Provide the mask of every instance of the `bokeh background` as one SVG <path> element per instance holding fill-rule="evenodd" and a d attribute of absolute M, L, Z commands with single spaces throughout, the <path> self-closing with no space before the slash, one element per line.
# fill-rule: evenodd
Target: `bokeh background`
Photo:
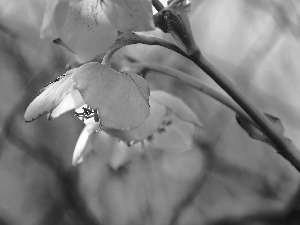
<path fill-rule="evenodd" d="M 0 224 L 14 225 L 123 224 L 263 224 L 300 224 L 300 189 L 298 172 L 271 147 L 251 139 L 236 123 L 234 113 L 216 101 L 168 77 L 151 73 L 147 77 L 152 88 L 166 90 L 183 99 L 196 113 L 204 124 L 207 136 L 199 138 L 193 149 L 184 153 L 177 154 L 154 149 L 141 156 L 137 156 L 117 171 L 107 165 L 113 151 L 101 143 L 95 143 L 94 150 L 78 168 L 71 165 L 72 153 L 83 124 L 70 112 L 50 122 L 44 117 L 32 123 L 24 123 L 23 112 L 42 87 L 66 71 L 66 65 L 74 62 L 73 56 L 47 40 L 40 39 L 39 32 L 45 5 L 43 0 L 0 0 L 0 216 Z M 281 118 L 285 127 L 285 133 L 300 149 L 300 63 L 300 2 L 296 0 L 193 0 L 190 17 L 195 38 L 205 56 L 220 70 L 226 74 L 255 105 L 263 111 Z M 157 47 L 134 45 L 120 51 L 144 62 L 150 62 L 172 67 L 186 72 L 218 88 L 210 79 L 192 63 L 171 51 Z M 150 34 L 172 40 L 169 36 L 155 30 Z"/>

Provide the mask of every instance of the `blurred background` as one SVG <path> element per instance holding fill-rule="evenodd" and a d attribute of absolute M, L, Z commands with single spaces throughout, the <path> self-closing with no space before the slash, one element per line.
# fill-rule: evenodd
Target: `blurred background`
<path fill-rule="evenodd" d="M 40 39 L 39 32 L 45 5 L 43 0 L 0 0 L 0 196 L 0 224 L 11 225 L 125 224 L 221 224 L 300 224 L 300 188 L 298 172 L 271 147 L 251 139 L 236 123 L 234 113 L 214 100 L 166 76 L 154 74 L 147 76 L 151 88 L 166 90 L 183 99 L 196 113 L 204 124 L 208 136 L 199 140 L 193 149 L 184 153 L 176 154 L 154 149 L 142 156 L 138 156 L 116 171 L 107 165 L 112 150 L 95 141 L 94 150 L 80 166 L 74 168 L 71 163 L 74 146 L 84 124 L 70 112 L 50 122 L 43 117 L 32 123 L 25 123 L 23 117 L 26 108 L 41 88 L 66 71 L 66 65 L 74 62 L 73 56 L 49 41 Z M 285 127 L 285 133 L 300 149 L 300 73 L 300 2 L 296 0 L 251 0 L 193 0 L 190 17 L 195 38 L 205 56 L 220 70 L 225 73 L 258 108 L 281 119 Z M 188 73 L 218 88 L 210 79 L 192 63 L 170 51 L 159 47 L 136 45 L 127 47 L 120 51 L 145 62 L 150 62 L 172 67 Z M 149 34 L 172 40 L 169 36 L 155 30 Z"/>

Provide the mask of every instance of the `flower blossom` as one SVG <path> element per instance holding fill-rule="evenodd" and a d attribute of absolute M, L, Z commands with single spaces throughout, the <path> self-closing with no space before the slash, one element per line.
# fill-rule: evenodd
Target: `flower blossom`
<path fill-rule="evenodd" d="M 45 87 L 41 93 L 33 101 L 28 107 L 24 115 L 25 121 L 29 122 L 48 112 L 50 120 L 68 111 L 79 107 L 86 103 L 98 112 L 102 128 L 125 129 L 132 129 L 141 125 L 149 115 L 149 88 L 146 80 L 139 75 L 132 72 L 121 73 L 114 70 L 108 65 L 104 65 L 96 62 L 92 62 L 83 65 L 80 67 L 69 71 L 64 75 L 60 77 L 54 82 Z"/>
<path fill-rule="evenodd" d="M 184 151 L 191 148 L 197 127 L 202 128 L 202 123 L 189 107 L 178 98 L 162 91 L 152 91 L 150 96 L 149 90 L 146 80 L 139 75 L 132 72 L 122 73 L 115 71 L 108 65 L 104 65 L 99 63 L 91 62 L 80 67 L 69 71 L 44 88 L 28 107 L 24 116 L 26 121 L 31 121 L 48 112 L 48 119 L 53 119 L 70 110 L 81 108 L 82 112 L 76 111 L 75 115 L 82 119 L 86 124 L 76 144 L 73 159 L 73 164 L 81 163 L 83 159 L 94 147 L 90 143 L 90 137 L 95 136 L 95 132 L 99 131 L 107 133 L 118 153 L 115 154 L 113 166 L 116 168 L 131 158 L 127 155 L 135 155 L 138 148 L 130 146 L 141 142 L 145 146 L 151 145 L 165 150 L 176 151 Z"/>
<path fill-rule="evenodd" d="M 118 31 L 145 31 L 154 29 L 153 20 L 151 0 L 47 0 L 44 16 L 40 32 L 42 38 L 49 38 L 56 43 L 61 45 L 71 52 L 75 54 L 78 62 L 83 63 L 89 61 L 105 52 L 116 40 Z"/>
<path fill-rule="evenodd" d="M 161 91 L 151 91 L 149 102 L 150 104 L 150 115 L 138 128 L 127 130 L 105 129 L 97 133 L 95 132 L 99 131 L 99 121 L 95 121 L 92 117 L 84 121 L 85 125 L 80 135 L 76 144 L 73 156 L 73 165 L 77 165 L 83 161 L 87 154 L 97 147 L 93 142 L 95 138 L 98 139 L 101 144 L 102 148 L 107 147 L 112 153 L 108 163 L 115 169 L 116 169 L 128 162 L 131 158 L 144 153 L 149 147 L 153 147 L 174 152 L 180 152 L 188 150 L 192 148 L 195 134 L 197 128 L 204 128 L 201 122 L 188 106 L 183 103 L 180 99 L 165 92 Z M 78 115 L 85 112 L 79 113 L 77 112 Z"/>

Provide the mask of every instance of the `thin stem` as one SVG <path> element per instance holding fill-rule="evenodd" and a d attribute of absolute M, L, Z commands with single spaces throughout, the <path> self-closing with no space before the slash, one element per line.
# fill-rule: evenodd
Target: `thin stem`
<path fill-rule="evenodd" d="M 106 53 L 102 60 L 102 64 L 105 65 L 107 65 L 111 63 L 111 59 L 114 53 L 122 47 L 116 47 L 114 48 L 110 48 Z"/>
<path fill-rule="evenodd" d="M 111 58 L 114 53 L 121 48 L 126 47 L 124 46 L 135 44 L 156 45 L 164 47 L 178 53 L 179 54 L 183 56 L 188 58 L 189 56 L 177 46 L 169 42 L 159 38 L 142 35 L 138 35 L 132 32 L 125 32 L 119 34 L 117 39 L 115 43 L 109 48 L 106 54 L 103 59 L 102 64 L 106 64 L 110 63 Z"/>
<path fill-rule="evenodd" d="M 229 94 L 232 98 L 255 122 L 261 129 L 270 140 L 274 143 L 279 154 L 280 154 L 285 158 L 300 172 L 300 151 L 295 147 L 291 141 L 286 138 L 280 133 L 275 128 L 266 117 L 263 113 L 262 113 L 251 103 L 248 100 L 236 87 L 225 75 L 220 72 L 202 55 L 198 57 L 191 57 L 190 59 L 206 73 L 224 90 Z"/>
<path fill-rule="evenodd" d="M 120 35 L 119 39 L 122 40 L 123 46 L 128 45 L 140 43 L 148 45 L 158 45 L 169 49 L 178 53 L 192 61 L 208 75 L 238 104 L 249 116 L 259 127 L 262 132 L 269 138 L 276 148 L 278 153 L 282 155 L 285 158 L 300 172 L 300 151 L 295 147 L 293 143 L 282 135 L 258 109 L 251 103 L 246 98 L 226 76 L 220 72 L 199 52 L 193 55 L 188 55 L 175 45 L 169 42 L 159 38 L 143 36 L 144 35 L 137 35 L 131 32 L 127 32 Z M 116 47 L 120 48 L 119 43 Z"/>
<path fill-rule="evenodd" d="M 200 91 L 218 101 L 226 106 L 238 114 L 246 118 L 254 123 L 244 111 L 233 101 L 209 85 L 194 77 L 188 74 L 178 70 L 172 68 L 150 63 L 136 63 L 129 67 L 134 70 L 143 71 L 141 72 L 153 71 L 167 75 L 177 79 L 186 84 Z"/>

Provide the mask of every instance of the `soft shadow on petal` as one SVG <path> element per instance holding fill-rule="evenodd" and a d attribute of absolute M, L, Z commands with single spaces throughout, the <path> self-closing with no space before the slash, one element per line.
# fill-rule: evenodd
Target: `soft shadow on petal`
<path fill-rule="evenodd" d="M 58 31 L 62 26 L 64 24 L 69 6 L 69 0 L 47 0 L 42 24 L 40 31 L 41 38 L 45 38 L 48 37 L 52 39 L 53 40 L 58 38 L 59 36 Z"/>
<path fill-rule="evenodd" d="M 154 28 L 152 6 L 152 1 L 150 0 L 112 0 L 116 5 L 116 6 L 118 13 L 118 17 L 117 23 L 116 25 L 113 21 L 112 23 L 117 27 L 117 29 L 123 32 L 126 31 L 142 31 L 153 30 Z"/>
<path fill-rule="evenodd" d="M 74 90 L 74 82 L 71 76 L 74 70 L 69 70 L 65 75 L 61 77 L 56 81 L 43 88 L 41 93 L 31 102 L 26 111 L 24 117 L 26 122 L 30 122 L 47 113 L 51 113 L 51 112 L 65 97 L 67 95 L 73 90 Z"/>
<path fill-rule="evenodd" d="M 54 108 L 52 112 L 50 114 L 50 119 L 55 118 L 66 112 L 84 105 L 84 101 L 79 91 L 75 89 L 76 90 L 72 90 L 68 95 L 67 94 L 64 98 L 58 105 L 58 106 Z"/>
<path fill-rule="evenodd" d="M 145 121 L 142 125 L 135 129 L 122 131 L 123 130 L 108 129 L 104 131 L 107 132 L 107 133 L 122 140 L 127 143 L 134 143 L 142 141 L 155 132 L 162 123 L 165 117 L 166 112 L 166 108 L 152 100 L 150 95 L 150 115 Z"/>
<path fill-rule="evenodd" d="M 140 76 L 134 73 L 120 73 L 114 70 L 110 66 L 97 63 L 87 63 L 76 70 L 73 75 L 76 87 L 80 92 L 86 104 L 90 105 L 94 109 L 98 109 L 100 119 L 103 127 L 123 130 L 136 128 L 140 126 L 150 114 L 150 109 L 148 101 L 149 97 L 149 88 L 146 80 Z"/>
<path fill-rule="evenodd" d="M 151 96 L 154 101 L 163 105 L 173 112 L 174 114 L 182 120 L 188 122 L 192 123 L 196 125 L 201 128 L 203 128 L 203 124 L 202 123 L 193 111 L 180 99 L 166 92 L 157 90 L 155 91 L 151 91 Z"/>
<path fill-rule="evenodd" d="M 105 4 L 99 1 L 89 0 L 70 0 L 69 8 L 64 25 L 58 30 L 59 36 L 64 43 L 75 53 L 78 61 L 82 63 L 82 62 L 86 62 L 91 60 L 102 53 L 106 52 L 106 51 L 115 41 L 117 37 L 117 30 L 110 22 L 105 14 L 106 10 L 110 11 L 114 4 L 109 1 L 105 1 Z"/>
<path fill-rule="evenodd" d="M 166 125 L 162 127 L 156 132 L 148 139 L 147 143 L 157 148 L 168 151 L 175 152 L 183 152 L 192 149 L 194 142 L 194 138 L 196 134 L 196 126 L 192 123 L 183 121 L 171 112 L 165 117 Z"/>

